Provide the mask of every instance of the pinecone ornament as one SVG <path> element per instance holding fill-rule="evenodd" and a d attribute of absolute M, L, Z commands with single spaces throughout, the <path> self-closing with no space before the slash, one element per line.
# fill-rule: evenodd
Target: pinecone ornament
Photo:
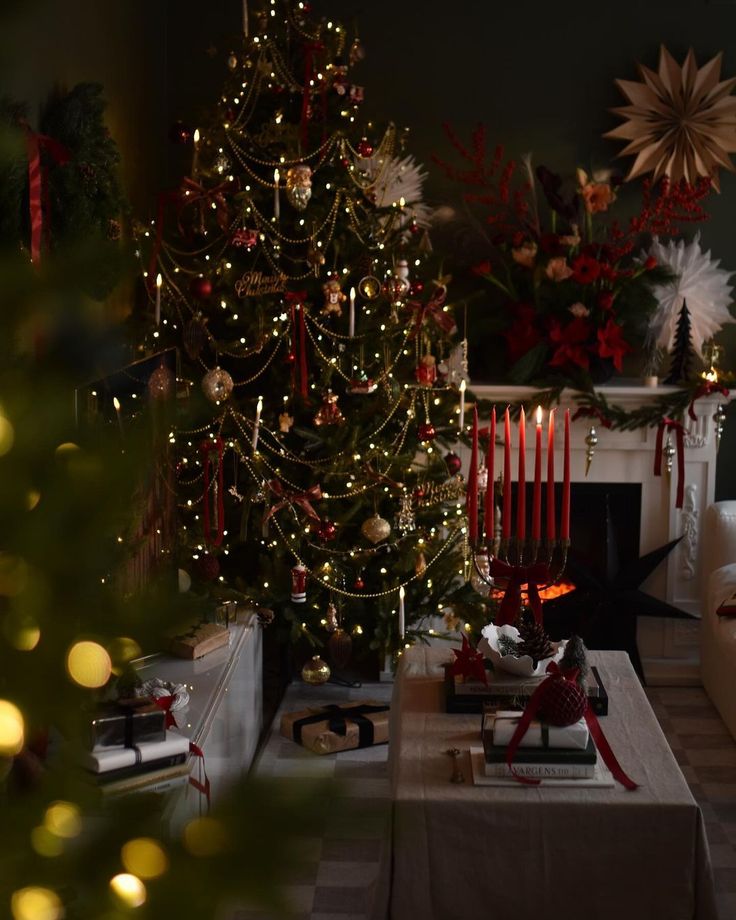
<path fill-rule="evenodd" d="M 533 621 L 531 623 L 524 621 L 519 626 L 520 643 L 515 653 L 520 657 L 528 655 L 532 658 L 535 668 L 539 661 L 553 656 L 554 652 L 549 636 L 545 632 L 543 626 Z"/>
<path fill-rule="evenodd" d="M 569 671 L 575 669 L 578 671 L 577 683 L 584 687 L 589 667 L 587 660 L 587 650 L 583 641 L 578 635 L 572 635 L 567 642 L 562 658 L 559 663 L 560 670 Z"/>

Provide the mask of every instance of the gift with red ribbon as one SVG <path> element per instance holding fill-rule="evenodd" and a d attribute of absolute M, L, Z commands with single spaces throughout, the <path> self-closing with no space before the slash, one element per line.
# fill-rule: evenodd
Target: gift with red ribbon
<path fill-rule="evenodd" d="M 67 148 L 54 138 L 34 132 L 28 125 L 24 123 L 28 164 L 29 198 L 30 225 L 31 231 L 30 239 L 31 261 L 37 263 L 40 259 L 44 225 L 44 211 L 48 219 L 50 212 L 50 205 L 48 189 L 48 171 L 42 160 L 42 154 L 46 153 L 53 163 L 60 166 L 66 165 L 70 159 L 70 154 Z"/>
<path fill-rule="evenodd" d="M 536 623 L 542 625 L 542 603 L 539 593 L 539 585 L 548 583 L 551 578 L 548 566 L 542 562 L 527 566 L 511 565 L 495 557 L 490 559 L 489 568 L 489 575 L 495 579 L 504 579 L 508 581 L 495 622 L 497 626 L 510 625 L 514 623 L 521 607 L 521 587 L 526 584 L 529 604 L 532 609 Z"/>
<path fill-rule="evenodd" d="M 676 508 L 682 508 L 684 496 L 684 428 L 681 422 L 665 416 L 659 424 L 656 440 L 654 466 L 654 476 L 661 476 L 662 471 L 663 445 L 665 431 L 674 431 L 676 440 L 677 468 L 677 479 Z"/>
<path fill-rule="evenodd" d="M 286 490 L 280 480 L 272 480 L 267 484 L 277 500 L 264 515 L 264 524 L 275 514 L 284 507 L 291 505 L 296 505 L 303 509 L 309 518 L 315 521 L 321 521 L 311 502 L 322 498 L 321 487 L 317 484 L 302 492 Z"/>
<path fill-rule="evenodd" d="M 688 415 L 693 421 L 697 421 L 697 416 L 695 412 L 695 403 L 699 398 L 710 395 L 714 393 L 719 393 L 726 398 L 729 396 L 729 390 L 726 386 L 715 381 L 706 381 L 697 387 L 693 394 L 691 401 L 688 408 Z"/>
<path fill-rule="evenodd" d="M 204 440 L 200 446 L 204 476 L 203 507 L 203 526 L 205 542 L 210 545 L 220 546 L 224 537 L 224 499 L 223 476 L 223 463 L 224 441 L 219 437 Z M 211 511 L 210 488 L 214 492 Z M 214 518 L 214 535 L 211 526 L 211 519 Z"/>
<path fill-rule="evenodd" d="M 566 670 L 560 669 L 556 662 L 551 662 L 547 667 L 548 677 L 540 684 L 529 699 L 507 748 L 506 763 L 513 777 L 519 782 L 526 785 L 538 785 L 540 780 L 519 775 L 514 771 L 513 761 L 521 740 L 535 717 L 545 719 L 545 710 L 552 704 L 559 714 L 560 708 L 558 704 L 561 697 L 569 698 L 569 721 L 560 722 L 558 718 L 554 724 L 571 724 L 580 718 L 584 718 L 597 749 L 605 764 L 615 779 L 629 791 L 637 789 L 638 785 L 626 774 L 616 758 L 605 736 L 596 716 L 592 711 L 584 692 L 576 683 L 577 669 Z M 579 706 L 574 702 L 579 699 Z"/>

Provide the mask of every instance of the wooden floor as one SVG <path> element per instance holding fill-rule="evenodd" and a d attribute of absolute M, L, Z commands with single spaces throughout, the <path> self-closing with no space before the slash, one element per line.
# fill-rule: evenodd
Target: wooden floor
<path fill-rule="evenodd" d="M 364 920 L 377 872 L 381 848 L 391 822 L 386 745 L 319 757 L 278 735 L 278 716 L 255 770 L 262 775 L 283 778 L 284 782 L 315 776 L 334 777 L 342 782 L 344 799 L 325 801 L 324 821 L 303 831 L 303 848 L 308 857 L 305 872 L 288 886 L 296 920 Z M 646 691 L 682 771 L 703 811 L 714 870 L 720 920 L 736 920 L 736 746 L 702 688 L 657 688 Z M 391 685 L 373 683 L 352 691 L 330 685 L 316 689 L 297 682 L 289 687 L 281 708 L 287 712 L 331 702 L 390 698 Z M 276 920 L 251 910 L 238 910 L 231 920 Z M 344 819 L 346 812 L 352 815 L 347 825 Z"/>

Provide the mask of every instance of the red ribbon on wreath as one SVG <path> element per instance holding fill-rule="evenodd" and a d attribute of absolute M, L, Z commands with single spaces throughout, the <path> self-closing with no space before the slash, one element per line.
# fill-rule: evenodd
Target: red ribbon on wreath
<path fill-rule="evenodd" d="M 301 507 L 310 518 L 316 521 L 321 520 L 310 502 L 321 499 L 322 493 L 319 484 L 314 485 L 304 492 L 286 490 L 280 480 L 271 480 L 268 484 L 272 492 L 276 496 L 277 500 L 265 514 L 263 520 L 264 524 L 281 509 L 292 504 Z"/>
<path fill-rule="evenodd" d="M 665 416 L 659 424 L 656 440 L 654 466 L 654 476 L 661 476 L 662 468 L 664 434 L 666 430 L 674 431 L 676 439 L 677 461 L 677 479 L 676 508 L 682 508 L 684 496 L 684 428 L 682 423 Z"/>
<path fill-rule="evenodd" d="M 548 566 L 542 562 L 529 566 L 512 566 L 496 558 L 491 558 L 489 565 L 489 574 L 494 578 L 503 578 L 509 580 L 501 603 L 498 616 L 495 621 L 498 626 L 509 625 L 513 623 L 517 617 L 521 604 L 521 586 L 526 583 L 529 602 L 533 612 L 536 623 L 542 625 L 542 603 L 539 593 L 538 585 L 549 582 L 551 576 Z"/>
<path fill-rule="evenodd" d="M 697 421 L 697 417 L 695 413 L 694 406 L 696 400 L 704 396 L 710 395 L 716 392 L 720 393 L 725 397 L 729 397 L 729 389 L 724 385 L 714 381 L 707 381 L 702 384 L 695 390 L 688 408 L 688 415 L 693 421 Z"/>
<path fill-rule="evenodd" d="M 203 750 L 196 744 L 190 741 L 189 746 L 189 752 L 194 756 L 201 759 L 199 766 L 199 779 L 189 776 L 189 783 L 206 798 L 208 812 L 211 805 L 211 788 L 210 781 L 206 772 L 206 768 L 204 754 Z"/>
<path fill-rule="evenodd" d="M 304 303 L 307 295 L 305 291 L 286 292 L 285 301 L 290 304 L 292 333 L 290 359 L 292 370 L 292 390 L 296 391 L 298 382 L 299 393 L 304 401 L 308 400 L 308 374 L 307 365 L 305 312 Z M 299 315 L 297 320 L 297 307 Z"/>
<path fill-rule="evenodd" d="M 50 211 L 50 203 L 48 193 L 48 181 L 47 170 L 42 163 L 41 154 L 45 151 L 56 165 L 66 165 L 70 159 L 70 154 L 67 148 L 54 138 L 34 132 L 27 123 L 22 123 L 25 132 L 28 163 L 30 228 L 30 241 L 31 259 L 34 264 L 40 261 L 44 222 L 44 210 L 48 218 Z"/>
<path fill-rule="evenodd" d="M 529 726 L 550 693 L 554 681 L 569 680 L 573 683 L 578 673 L 577 669 L 567 670 L 560 669 L 556 662 L 550 662 L 546 669 L 549 676 L 540 684 L 529 699 L 507 748 L 506 762 L 513 776 L 517 781 L 526 785 L 538 785 L 541 780 L 517 775 L 513 767 L 513 761 L 520 743 Z M 639 787 L 623 770 L 613 752 L 605 736 L 598 720 L 585 696 L 583 716 L 597 748 L 604 762 L 616 781 L 630 791 Z"/>
<path fill-rule="evenodd" d="M 224 443 L 221 437 L 202 441 L 200 449 L 204 474 L 203 511 L 203 525 L 205 542 L 213 546 L 220 546 L 224 537 L 224 514 L 223 461 Z M 215 456 L 217 467 L 216 471 L 215 522 L 216 533 L 213 538 L 211 531 L 211 520 L 209 494 L 213 468 L 213 455 Z"/>
<path fill-rule="evenodd" d="M 571 421 L 573 422 L 580 418 L 586 417 L 595 418 L 605 427 L 609 429 L 612 427 L 612 423 L 598 407 L 588 406 L 583 407 L 579 407 L 571 417 Z"/>

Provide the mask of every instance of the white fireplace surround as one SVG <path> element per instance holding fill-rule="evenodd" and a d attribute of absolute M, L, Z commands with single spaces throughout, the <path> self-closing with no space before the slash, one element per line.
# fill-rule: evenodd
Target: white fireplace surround
<path fill-rule="evenodd" d="M 640 553 L 647 553 L 682 535 L 682 541 L 644 584 L 642 590 L 699 618 L 701 598 L 699 548 L 701 543 L 701 525 L 706 507 L 714 500 L 717 456 L 714 415 L 718 405 L 726 401 L 720 394 L 700 398 L 695 405 L 697 421 L 685 418 L 685 483 L 683 509 L 676 509 L 676 457 L 671 475 L 653 476 L 657 428 L 642 428 L 631 431 L 609 430 L 591 418 L 581 418 L 571 424 L 571 477 L 573 482 L 641 483 Z M 642 618 L 638 620 L 637 638 L 647 680 L 651 683 L 698 683 L 698 620 Z M 596 388 L 609 402 L 631 411 L 676 388 L 633 385 L 610 385 Z M 495 403 L 498 414 L 507 404 L 523 402 L 529 410 L 535 406 L 536 389 L 530 387 L 473 385 L 472 390 L 478 397 Z M 587 478 L 585 474 L 586 437 L 591 424 L 595 425 L 598 442 Z M 555 468 L 561 478 L 563 433 L 562 412 L 558 412 L 555 445 L 556 449 Z M 527 470 L 533 463 L 534 412 L 527 412 Z M 574 391 L 564 390 L 559 409 L 571 408 L 571 416 L 578 405 L 574 400 Z M 464 471 L 468 468 L 467 449 L 459 445 Z M 516 470 L 516 435 L 514 431 L 511 467 Z M 502 456 L 497 447 L 496 470 Z M 480 424 L 485 428 L 489 421 L 482 417 Z"/>

